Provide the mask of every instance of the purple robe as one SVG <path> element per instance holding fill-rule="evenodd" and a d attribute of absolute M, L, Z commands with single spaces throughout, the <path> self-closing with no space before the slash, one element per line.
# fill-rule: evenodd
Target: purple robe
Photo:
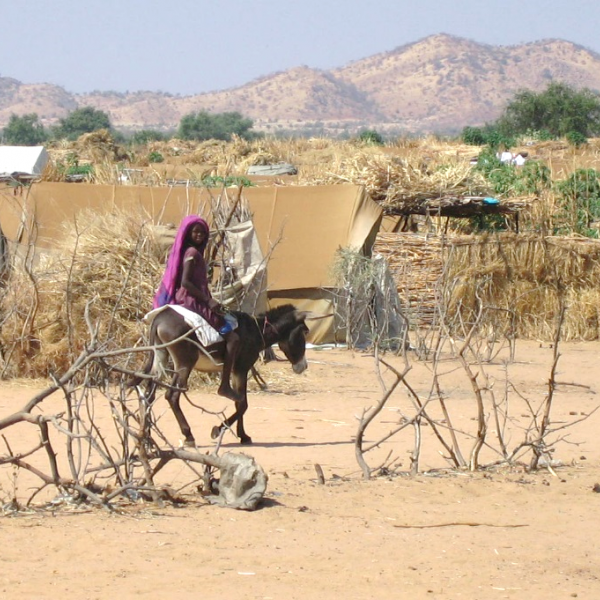
<path fill-rule="evenodd" d="M 196 215 L 191 215 L 184 218 L 178 230 L 167 262 L 167 266 L 160 285 L 153 300 L 153 307 L 157 308 L 167 304 L 175 304 L 183 306 L 201 315 L 214 327 L 219 330 L 224 324 L 224 318 L 210 310 L 207 300 L 212 297 L 209 290 L 206 264 L 203 254 L 208 242 L 209 227 L 205 220 Z M 193 282 L 206 298 L 206 302 L 202 302 L 191 296 L 187 290 L 181 287 L 183 264 L 186 258 L 194 258 Z M 202 225 L 206 232 L 206 238 L 202 248 L 184 247 L 189 230 L 196 224 Z"/>
<path fill-rule="evenodd" d="M 224 323 L 223 317 L 213 312 L 209 307 L 208 302 L 203 302 L 190 294 L 188 290 L 181 286 L 176 289 L 174 301 L 172 303 L 182 306 L 202 316 L 214 328 L 219 329 Z M 189 247 L 185 250 L 182 263 L 191 260 L 195 261 L 191 279 L 196 287 L 200 290 L 207 300 L 211 298 L 208 282 L 206 262 L 202 254 L 196 247 Z"/>

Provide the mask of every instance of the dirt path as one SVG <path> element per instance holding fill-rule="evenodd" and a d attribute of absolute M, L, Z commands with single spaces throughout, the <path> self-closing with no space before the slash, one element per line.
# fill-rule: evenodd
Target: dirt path
<path fill-rule="evenodd" d="M 185 508 L 137 506 L 118 516 L 95 510 L 81 514 L 62 511 L 51 517 L 25 513 L 0 519 L 0 594 L 7 599 L 52 599 L 67 596 L 90 599 L 176 597 L 277 599 L 370 598 L 515 598 L 600 598 L 599 522 L 596 517 L 600 496 L 592 487 L 600 481 L 599 412 L 570 430 L 570 439 L 559 444 L 554 455 L 557 467 L 532 474 L 523 469 L 389 477 L 363 482 L 353 451 L 358 416 L 381 396 L 371 357 L 342 350 L 308 351 L 309 371 L 297 377 L 282 363 L 262 368 L 271 383 L 269 392 L 252 391 L 246 427 L 256 444 L 240 449 L 231 433 L 225 440 L 226 449 L 251 453 L 269 474 L 269 488 L 263 508 L 251 513 L 209 506 L 195 495 Z M 562 344 L 558 380 L 592 387 L 560 386 L 553 413 L 556 424 L 589 415 L 600 402 L 597 391 L 600 343 Z M 509 379 L 531 398 L 544 397 L 552 351 L 546 344 L 522 343 Z M 457 426 L 474 428 L 473 400 L 466 377 L 448 363 L 442 384 Z M 411 428 L 368 460 L 378 465 L 391 451 L 408 470 L 413 443 Z M 407 412 L 411 401 L 404 392 L 396 392 L 368 441 L 397 424 L 399 411 Z M 0 417 L 11 413 L 35 393 L 32 387 L 5 384 L 0 391 Z M 204 450 L 211 449 L 209 434 L 214 419 L 186 405 L 184 409 Z M 446 464 L 428 431 L 423 435 L 422 470 L 441 468 Z M 426 394 L 432 382 L 426 366 L 416 363 L 408 377 L 418 394 Z M 211 409 L 225 408 L 227 402 L 207 392 L 193 394 L 194 400 Z M 11 470 L 0 470 L 0 499 L 12 494 Z M 168 472 L 169 483 L 176 485 L 187 477 L 184 467 Z M 504 385 L 502 364 L 493 366 L 498 394 Z M 164 411 L 162 425 L 177 439 L 170 412 Z M 314 463 L 322 466 L 326 485 L 318 484 Z"/>

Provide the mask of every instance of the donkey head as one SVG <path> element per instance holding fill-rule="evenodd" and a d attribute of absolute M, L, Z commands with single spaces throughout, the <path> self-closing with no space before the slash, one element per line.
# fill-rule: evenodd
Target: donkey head
<path fill-rule="evenodd" d="M 283 316 L 280 322 L 274 323 L 279 332 L 280 337 L 278 344 L 281 350 L 292 365 L 294 372 L 299 374 L 306 370 L 307 366 L 307 362 L 305 357 L 306 335 L 309 330 L 305 323 L 307 313 L 303 311 L 299 311 L 293 308 Z"/>

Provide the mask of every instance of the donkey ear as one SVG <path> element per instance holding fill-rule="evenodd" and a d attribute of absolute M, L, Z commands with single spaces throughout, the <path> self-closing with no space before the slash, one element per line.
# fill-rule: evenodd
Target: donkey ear
<path fill-rule="evenodd" d="M 296 318 L 299 320 L 318 320 L 323 319 L 335 316 L 332 314 L 321 314 L 310 311 L 296 311 Z"/>
<path fill-rule="evenodd" d="M 298 322 L 303 322 L 307 317 L 308 319 L 311 312 L 309 311 L 305 311 L 295 310 L 294 313 L 295 320 Z"/>

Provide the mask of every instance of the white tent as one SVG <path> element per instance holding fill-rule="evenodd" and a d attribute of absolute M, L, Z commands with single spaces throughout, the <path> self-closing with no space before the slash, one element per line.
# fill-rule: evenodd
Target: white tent
<path fill-rule="evenodd" d="M 0 146 L 0 176 L 10 175 L 14 173 L 23 173 L 31 175 L 40 175 L 48 162 L 49 158 L 47 151 L 43 146 Z"/>

